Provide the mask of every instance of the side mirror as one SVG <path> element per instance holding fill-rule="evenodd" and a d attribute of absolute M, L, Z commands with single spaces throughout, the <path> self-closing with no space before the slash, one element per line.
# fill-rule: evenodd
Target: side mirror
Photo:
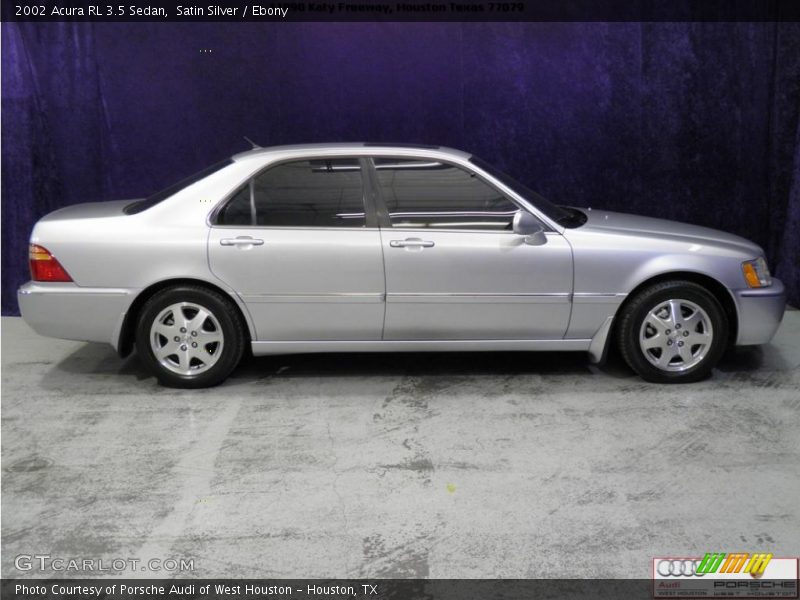
<path fill-rule="evenodd" d="M 516 212 L 513 221 L 513 232 L 519 235 L 525 236 L 524 242 L 529 245 L 542 245 L 546 243 L 547 239 L 544 233 L 544 230 L 540 222 L 536 217 L 524 210 L 520 210 Z"/>

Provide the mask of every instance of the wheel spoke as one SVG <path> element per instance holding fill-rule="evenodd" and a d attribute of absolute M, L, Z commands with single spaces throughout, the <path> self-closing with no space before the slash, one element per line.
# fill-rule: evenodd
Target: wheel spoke
<path fill-rule="evenodd" d="M 157 358 L 162 359 L 174 354 L 180 353 L 179 348 L 179 344 L 170 339 L 165 345 L 158 347 L 153 348 L 155 354 Z"/>
<path fill-rule="evenodd" d="M 173 316 L 174 325 L 175 329 L 186 328 L 188 320 L 184 313 L 185 306 L 181 304 L 176 304 L 169 308 L 171 308 Z"/>
<path fill-rule="evenodd" d="M 702 314 L 698 311 L 694 311 L 690 316 L 684 319 L 683 326 L 686 330 L 695 331 L 697 327 L 703 320 Z"/>
<path fill-rule="evenodd" d="M 192 331 L 201 330 L 203 325 L 210 315 L 210 313 L 204 309 L 200 308 L 197 312 L 195 316 L 188 320 L 186 326 L 187 330 Z"/>
<path fill-rule="evenodd" d="M 642 341 L 642 347 L 647 350 L 659 348 L 664 349 L 666 348 L 666 337 L 661 333 L 659 333 Z"/>
<path fill-rule="evenodd" d="M 684 364 L 684 365 L 688 365 L 692 361 L 693 357 L 690 346 L 687 344 L 682 345 L 677 348 L 677 353 L 680 357 Z"/>
<path fill-rule="evenodd" d="M 172 341 L 174 335 L 177 330 L 174 325 L 169 325 L 162 323 L 157 323 L 154 327 L 154 332 L 155 332 L 165 337 L 169 340 Z"/>
<path fill-rule="evenodd" d="M 199 343 L 204 346 L 213 343 L 222 341 L 222 336 L 221 332 L 217 331 L 204 331 L 200 330 L 197 337 Z"/>
<path fill-rule="evenodd" d="M 683 320 L 681 306 L 681 302 L 677 300 L 669 300 L 669 307 L 670 321 L 673 326 L 677 324 L 682 324 Z"/>
<path fill-rule="evenodd" d="M 669 323 L 666 322 L 661 318 L 654 312 L 650 312 L 647 316 L 645 321 L 660 333 L 662 333 L 669 328 Z"/>
<path fill-rule="evenodd" d="M 199 346 L 196 348 L 189 348 L 188 352 L 189 358 L 193 358 L 198 360 L 204 364 L 208 364 L 210 355 L 201 347 Z"/>
<path fill-rule="evenodd" d="M 657 366 L 665 370 L 669 365 L 675 354 L 673 347 L 667 347 L 662 350 L 660 357 L 656 361 Z"/>
<path fill-rule="evenodd" d="M 712 336 L 708 333 L 692 332 L 686 339 L 687 345 L 706 345 L 710 344 L 712 340 Z"/>
<path fill-rule="evenodd" d="M 190 368 L 190 357 L 188 351 L 179 351 L 177 354 L 179 361 L 180 369 L 186 372 L 188 372 Z"/>

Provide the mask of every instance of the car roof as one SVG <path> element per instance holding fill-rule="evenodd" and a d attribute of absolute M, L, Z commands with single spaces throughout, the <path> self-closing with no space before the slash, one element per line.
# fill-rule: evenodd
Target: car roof
<path fill-rule="evenodd" d="M 257 157 L 262 157 L 269 154 L 279 154 L 283 153 L 296 154 L 333 151 L 338 152 L 359 151 L 356 153 L 367 155 L 372 151 L 383 154 L 396 150 L 405 154 L 410 150 L 417 150 L 424 154 L 428 152 L 449 155 L 467 160 L 472 154 L 463 151 L 442 146 L 420 144 L 400 143 L 356 142 L 348 143 L 321 143 L 286 145 L 266 147 L 257 147 L 247 151 L 233 155 L 232 159 L 236 161 Z"/>

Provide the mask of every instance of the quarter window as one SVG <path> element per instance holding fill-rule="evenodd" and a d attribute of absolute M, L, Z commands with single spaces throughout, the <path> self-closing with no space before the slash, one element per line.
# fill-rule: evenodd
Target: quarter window
<path fill-rule="evenodd" d="M 365 227 L 364 194 L 359 159 L 324 159 L 297 161 L 281 164 L 271 168 L 254 178 L 234 195 L 218 216 L 217 223 L 221 225 L 246 225 L 300 227 Z"/>
<path fill-rule="evenodd" d="M 251 187 L 249 183 L 237 191 L 220 212 L 217 218 L 217 224 L 224 225 L 251 225 L 254 221 L 251 210 L 250 189 Z"/>
<path fill-rule="evenodd" d="M 483 181 L 476 175 L 458 167 L 433 160 L 417 160 L 382 158 L 375 158 L 374 162 L 380 191 L 388 210 L 391 224 L 395 228 L 430 228 L 452 230 L 480 230 L 499 231 L 511 229 L 514 215 L 518 209 L 517 205 L 496 189 Z"/>

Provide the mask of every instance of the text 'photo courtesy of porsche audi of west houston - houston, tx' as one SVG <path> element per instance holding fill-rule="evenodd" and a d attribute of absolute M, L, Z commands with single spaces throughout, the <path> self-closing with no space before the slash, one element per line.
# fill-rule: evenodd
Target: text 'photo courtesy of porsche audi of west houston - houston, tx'
<path fill-rule="evenodd" d="M 648 382 L 694 382 L 708 375 L 728 346 L 769 343 L 780 324 L 785 308 L 784 284 L 770 276 L 762 248 L 740 237 L 703 227 L 626 214 L 557 206 L 470 153 L 434 146 L 351 143 L 256 148 L 232 157 L 146 199 L 80 204 L 54 211 L 35 224 L 30 241 L 31 280 L 18 291 L 24 320 L 42 336 L 111 343 L 123 357 L 136 348 L 144 364 L 165 386 L 202 387 L 219 384 L 236 368 L 248 344 L 254 355 L 326 352 L 419 351 L 587 351 L 592 362 L 602 362 L 611 344 L 618 347 L 629 366 Z"/>

